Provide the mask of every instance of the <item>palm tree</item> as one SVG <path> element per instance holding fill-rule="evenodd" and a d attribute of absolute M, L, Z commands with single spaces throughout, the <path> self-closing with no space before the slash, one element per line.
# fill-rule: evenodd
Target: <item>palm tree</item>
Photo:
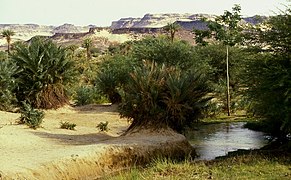
<path fill-rule="evenodd" d="M 87 39 L 84 39 L 82 46 L 84 48 L 86 48 L 87 55 L 87 59 L 90 59 L 91 58 L 91 54 L 90 50 L 93 44 L 92 41 L 93 40 L 89 38 L 85 38 Z"/>
<path fill-rule="evenodd" d="M 170 33 L 171 42 L 173 42 L 175 35 L 176 32 L 180 29 L 180 25 L 175 22 L 173 23 L 168 23 L 164 28 L 164 30 Z"/>
<path fill-rule="evenodd" d="M 11 30 L 10 30 L 6 29 L 8 30 L 4 30 L 1 32 L 1 36 L 5 37 L 8 45 L 8 51 L 7 49 L 9 55 L 10 53 L 10 48 L 11 40 L 11 36 L 15 35 L 15 32 Z"/>
<path fill-rule="evenodd" d="M 35 108 L 41 108 L 46 109 L 57 108 L 69 102 L 68 96 L 66 89 L 70 84 L 74 82 L 74 77 L 75 73 L 74 62 L 69 58 L 65 48 L 63 48 L 57 45 L 50 40 L 48 40 L 37 37 L 32 40 L 30 44 L 23 44 L 16 47 L 11 59 L 18 66 L 20 70 L 17 77 L 18 77 L 19 86 L 16 93 L 17 100 L 20 102 L 25 100 L 31 104 Z"/>

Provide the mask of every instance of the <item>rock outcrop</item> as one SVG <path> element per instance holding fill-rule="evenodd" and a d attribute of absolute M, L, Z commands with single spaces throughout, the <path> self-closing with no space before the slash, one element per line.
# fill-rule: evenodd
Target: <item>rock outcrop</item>
<path fill-rule="evenodd" d="M 83 33 L 88 32 L 90 28 L 95 27 L 91 25 L 89 26 L 77 26 L 70 24 L 66 24 L 59 26 L 49 26 L 45 25 L 29 24 L 0 24 L 0 32 L 5 29 L 10 29 L 14 31 L 15 32 L 14 39 L 25 40 L 25 41 L 30 39 L 31 37 L 36 36 L 52 36 L 57 33 L 62 33 L 60 34 L 69 33 Z"/>
<path fill-rule="evenodd" d="M 201 19 L 214 20 L 216 16 L 215 15 L 203 14 L 179 14 L 173 13 L 175 14 L 147 14 L 142 18 L 121 18 L 120 20 L 112 22 L 111 29 L 115 30 L 118 29 L 137 29 L 141 28 L 156 29 L 161 28 L 165 26 L 169 23 L 173 23 L 176 22 L 184 29 L 188 30 L 192 30 L 193 28 L 200 29 L 205 29 L 207 28 L 206 23 Z M 255 24 L 259 23 L 266 19 L 266 17 L 258 16 L 252 16 L 254 17 L 249 17 L 243 18 L 242 23 L 246 23 Z"/>

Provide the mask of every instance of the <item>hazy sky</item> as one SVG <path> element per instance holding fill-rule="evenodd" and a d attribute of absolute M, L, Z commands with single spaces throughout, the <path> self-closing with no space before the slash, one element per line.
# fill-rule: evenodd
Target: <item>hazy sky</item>
<path fill-rule="evenodd" d="M 86 25 L 93 24 L 99 26 L 109 26 L 113 20 L 117 20 L 123 17 L 141 17 L 147 13 L 205 13 L 221 15 L 226 10 L 231 10 L 234 4 L 240 4 L 242 8 L 241 12 L 243 16 L 262 15 L 272 15 L 274 11 L 278 13 L 278 8 L 284 9 L 283 4 L 290 5 L 290 0 L 0 0 L 0 24 L 13 23 L 25 24 L 26 23 L 33 23 L 47 25 L 60 25 L 66 23 L 71 23 L 77 25 Z"/>

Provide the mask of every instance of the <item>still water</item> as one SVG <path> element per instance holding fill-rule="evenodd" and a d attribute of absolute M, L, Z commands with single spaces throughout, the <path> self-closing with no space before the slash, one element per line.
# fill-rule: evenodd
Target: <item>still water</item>
<path fill-rule="evenodd" d="M 192 130 L 187 132 L 186 136 L 190 143 L 196 148 L 197 152 L 200 156 L 196 159 L 201 160 L 208 160 L 215 159 L 215 157 L 226 155 L 229 151 L 235 151 L 239 149 L 255 149 L 260 148 L 265 145 L 266 145 L 268 141 L 265 136 L 264 133 L 260 132 L 253 131 L 243 127 L 245 123 L 243 122 L 237 122 L 235 123 L 226 123 L 203 125 L 199 126 L 196 130 Z"/>

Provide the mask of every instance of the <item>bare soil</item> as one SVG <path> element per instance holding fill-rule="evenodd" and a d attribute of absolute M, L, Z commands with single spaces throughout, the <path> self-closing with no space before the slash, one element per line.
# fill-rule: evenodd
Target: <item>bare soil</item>
<path fill-rule="evenodd" d="M 45 117 L 41 128 L 34 130 L 29 128 L 25 125 L 20 125 L 15 123 L 20 114 L 0 111 L 0 179 L 94 179 L 128 166 L 149 162 L 152 158 L 162 156 L 183 156 L 194 152 L 192 148 L 185 138 L 185 137 L 170 130 L 164 130 L 159 132 L 147 130 L 143 130 L 123 136 L 122 135 L 129 125 L 129 122 L 125 119 L 120 118 L 115 105 L 86 105 L 88 106 L 76 107 L 67 106 L 56 110 L 51 110 L 45 111 Z M 77 124 L 75 130 L 60 129 L 60 122 L 67 122 Z M 101 122 L 105 122 L 108 121 L 109 132 L 101 132 L 96 126 Z"/>

